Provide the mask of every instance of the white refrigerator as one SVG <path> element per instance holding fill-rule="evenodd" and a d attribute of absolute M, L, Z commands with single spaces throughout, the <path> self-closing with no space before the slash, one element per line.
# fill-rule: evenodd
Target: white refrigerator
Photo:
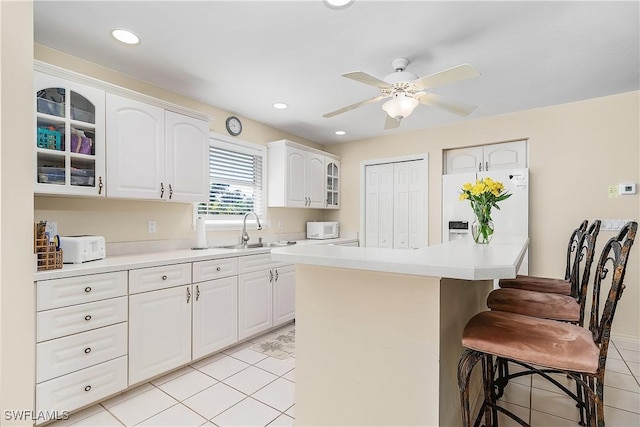
<path fill-rule="evenodd" d="M 508 169 L 469 173 L 448 174 L 442 176 L 442 241 L 446 242 L 454 239 L 465 238 L 472 239 L 470 232 L 470 227 L 475 217 L 468 200 L 460 201 L 459 197 L 462 185 L 468 182 L 475 183 L 476 179 L 490 177 L 494 180 L 502 182 L 512 196 L 498 204 L 501 209 L 492 208 L 491 215 L 495 227 L 494 238 L 505 236 L 528 236 L 529 190 L 529 169 L 524 169 Z M 526 253 L 518 273 L 523 274 L 528 274 L 528 252 Z"/>

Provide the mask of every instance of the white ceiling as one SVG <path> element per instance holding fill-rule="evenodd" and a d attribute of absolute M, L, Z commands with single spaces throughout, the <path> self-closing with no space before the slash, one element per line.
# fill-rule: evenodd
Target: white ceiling
<path fill-rule="evenodd" d="M 378 1 L 356 0 L 350 7 L 341 10 L 329 9 L 322 0 L 288 1 L 54 1 L 35 0 L 34 12 L 36 42 L 118 71 L 321 144 L 330 144 L 411 130 L 630 91 L 640 89 L 640 2 L 582 2 Z M 390 62 L 399 56 L 411 60 L 407 70 L 422 77 L 466 62 L 474 66 L 482 76 L 433 89 L 434 93 L 479 106 L 465 119 L 422 104 L 396 130 L 383 130 L 385 115 L 379 102 L 327 119 L 323 114 L 379 94 L 378 89 L 340 76 L 349 71 L 363 71 L 381 79 L 392 71 Z M 143 39 L 138 46 L 122 46 L 109 35 L 112 28 L 128 28 Z M 289 103 L 288 110 L 275 110 L 271 104 L 279 101 Z M 332 132 L 344 129 L 348 134 L 339 138 Z"/>

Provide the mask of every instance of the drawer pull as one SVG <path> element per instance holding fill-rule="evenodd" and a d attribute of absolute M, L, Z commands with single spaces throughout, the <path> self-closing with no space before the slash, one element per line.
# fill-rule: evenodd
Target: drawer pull
<path fill-rule="evenodd" d="M 167 275 L 163 275 L 162 278 L 162 280 L 167 280 L 168 279 Z"/>
<path fill-rule="evenodd" d="M 88 347 L 84 349 L 84 353 L 87 354 L 88 354 L 93 350 L 89 347 Z"/>
<path fill-rule="evenodd" d="M 88 385 L 83 389 L 87 392 L 88 392 L 90 391 L 92 387 L 89 385 Z"/>
<path fill-rule="evenodd" d="M 83 290 L 87 293 L 91 292 L 92 288 L 89 286 L 88 286 Z"/>
<path fill-rule="evenodd" d="M 92 316 L 91 315 L 87 315 L 83 318 L 87 321 L 91 320 Z"/>
<path fill-rule="evenodd" d="M 219 265 L 216 269 L 216 271 L 220 272 L 221 271 L 221 267 Z"/>

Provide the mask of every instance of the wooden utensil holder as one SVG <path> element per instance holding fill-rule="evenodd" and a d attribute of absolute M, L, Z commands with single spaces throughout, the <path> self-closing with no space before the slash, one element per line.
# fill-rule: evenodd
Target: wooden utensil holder
<path fill-rule="evenodd" d="M 62 249 L 57 248 L 54 243 L 50 243 L 48 238 L 41 231 L 39 226 L 36 222 L 34 229 L 34 251 L 37 257 L 37 270 L 39 271 L 43 270 L 60 269 L 63 267 L 63 253 Z"/>

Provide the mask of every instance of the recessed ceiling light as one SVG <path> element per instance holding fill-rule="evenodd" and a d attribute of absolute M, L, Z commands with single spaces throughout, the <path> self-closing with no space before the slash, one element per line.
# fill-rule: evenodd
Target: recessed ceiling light
<path fill-rule="evenodd" d="M 288 104 L 280 102 L 276 102 L 278 103 L 274 103 L 273 106 L 274 108 L 282 110 L 288 108 Z"/>
<path fill-rule="evenodd" d="M 323 0 L 326 6 L 327 6 L 334 9 L 340 9 L 345 8 L 349 6 L 353 3 L 354 0 Z"/>
<path fill-rule="evenodd" d="M 338 130 L 334 132 L 335 135 L 342 136 L 346 134 L 346 131 L 340 130 Z"/>
<path fill-rule="evenodd" d="M 112 32 L 113 37 L 119 41 L 126 44 L 134 45 L 139 43 L 140 39 L 137 35 L 132 32 L 128 30 L 122 29 L 113 29 Z"/>

